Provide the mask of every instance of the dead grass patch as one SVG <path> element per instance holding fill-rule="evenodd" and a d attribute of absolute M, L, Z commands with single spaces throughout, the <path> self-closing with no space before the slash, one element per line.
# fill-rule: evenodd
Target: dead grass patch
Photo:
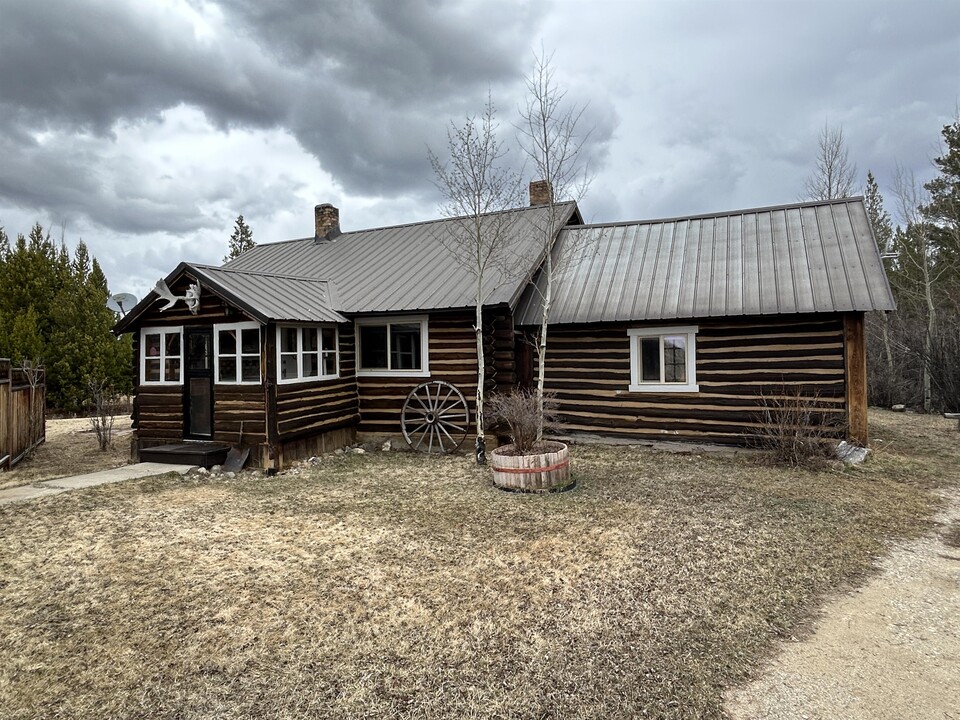
<path fill-rule="evenodd" d="M 46 441 L 36 448 L 30 458 L 22 461 L 7 471 L 0 471 L 0 489 L 123 466 L 129 463 L 130 419 L 128 415 L 114 417 L 113 445 L 104 452 L 99 449 L 97 438 L 88 418 L 50 419 L 46 420 Z"/>
<path fill-rule="evenodd" d="M 774 471 L 756 459 L 663 454 L 621 447 L 572 447 L 578 489 L 558 495 L 530 496 L 498 492 L 468 457 L 431 458 L 403 453 L 336 456 L 301 474 L 214 480 L 168 476 L 71 493 L 0 509 L 0 700 L 8 717 L 219 718 L 608 718 L 612 717 L 721 718 L 723 689 L 748 677 L 778 637 L 793 631 L 825 594 L 867 573 L 892 538 L 916 535 L 926 527 L 934 501 L 926 474 L 936 474 L 910 445 L 923 442 L 905 422 L 898 443 L 865 469 L 845 472 Z"/>

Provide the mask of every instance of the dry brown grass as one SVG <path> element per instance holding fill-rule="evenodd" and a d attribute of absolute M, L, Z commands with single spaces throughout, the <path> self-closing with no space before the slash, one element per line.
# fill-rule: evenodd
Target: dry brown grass
<path fill-rule="evenodd" d="M 0 471 L 0 489 L 122 466 L 130 462 L 130 415 L 115 416 L 112 446 L 105 451 L 100 451 L 96 435 L 88 418 L 50 419 L 46 420 L 46 441 L 35 449 L 29 458 L 20 462 L 8 471 Z"/>
<path fill-rule="evenodd" d="M 215 480 L 169 476 L 76 492 L 0 509 L 0 702 L 8 717 L 217 718 L 505 718 L 722 717 L 722 689 L 752 673 L 777 638 L 795 630 L 827 592 L 863 576 L 892 538 L 914 535 L 926 527 L 933 505 L 932 478 L 956 466 L 956 456 L 927 452 L 926 447 L 946 450 L 950 435 L 927 436 L 926 425 L 883 413 L 874 430 L 890 447 L 865 469 L 840 472 L 774 471 L 760 459 L 668 455 L 626 448 L 575 447 L 576 490 L 552 496 L 528 496 L 498 492 L 468 457 L 427 457 L 401 453 L 338 456 L 300 474 Z"/>

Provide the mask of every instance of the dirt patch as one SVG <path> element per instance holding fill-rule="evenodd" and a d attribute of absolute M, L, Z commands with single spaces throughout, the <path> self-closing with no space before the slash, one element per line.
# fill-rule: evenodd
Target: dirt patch
<path fill-rule="evenodd" d="M 873 412 L 874 446 L 880 448 L 876 462 L 864 471 L 898 474 L 905 480 L 934 487 L 943 504 L 934 529 L 921 538 L 899 545 L 879 563 L 879 574 L 863 586 L 834 597 L 799 642 L 795 638 L 781 646 L 778 655 L 757 680 L 728 694 L 726 708 L 734 720 L 832 719 L 879 720 L 960 718 L 960 675 L 957 671 L 957 659 L 960 655 L 960 501 L 960 492 L 955 488 L 957 469 L 956 428 L 937 417 Z"/>
<path fill-rule="evenodd" d="M 51 419 L 46 420 L 46 441 L 37 447 L 29 458 L 20 462 L 9 471 L 0 471 L 0 489 L 29 484 L 45 480 L 59 478 L 122 466 L 130 462 L 129 442 L 131 432 L 129 415 L 115 416 L 113 446 L 106 451 L 100 451 L 89 418 Z"/>

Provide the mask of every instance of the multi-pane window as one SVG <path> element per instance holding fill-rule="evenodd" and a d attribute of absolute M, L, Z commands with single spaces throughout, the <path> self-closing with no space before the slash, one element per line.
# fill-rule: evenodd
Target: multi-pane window
<path fill-rule="evenodd" d="M 695 375 L 695 341 L 697 326 L 687 327 L 630 329 L 628 333 L 630 343 L 631 373 L 630 392 L 652 391 L 657 392 L 698 391 Z"/>
<path fill-rule="evenodd" d="M 153 384 L 180 384 L 182 380 L 182 328 L 177 326 L 172 328 L 144 328 L 141 332 L 141 382 Z"/>
<path fill-rule="evenodd" d="M 418 375 L 426 374 L 427 368 L 426 349 L 427 345 L 426 330 L 426 320 L 422 318 L 398 318 L 387 320 L 383 319 L 358 321 L 357 328 L 359 347 L 359 372 L 368 374 L 389 373 Z"/>
<path fill-rule="evenodd" d="M 338 371 L 336 329 L 331 327 L 301 326 L 280 326 L 278 330 L 278 373 L 280 382 L 293 382 L 337 377 Z"/>
<path fill-rule="evenodd" d="M 259 384 L 261 379 L 260 324 L 248 323 L 219 324 L 214 327 L 216 366 L 216 382 L 220 384 Z"/>

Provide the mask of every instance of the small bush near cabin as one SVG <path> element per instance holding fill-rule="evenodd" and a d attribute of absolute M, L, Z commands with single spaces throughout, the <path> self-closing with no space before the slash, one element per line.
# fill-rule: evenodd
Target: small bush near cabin
<path fill-rule="evenodd" d="M 763 407 L 758 416 L 759 427 L 755 438 L 756 446 L 771 451 L 774 462 L 792 467 L 823 468 L 834 456 L 834 449 L 840 429 L 840 422 L 824 409 L 818 393 L 810 395 L 804 394 L 802 386 L 791 388 L 784 387 L 777 395 L 762 395 Z"/>
<path fill-rule="evenodd" d="M 515 390 L 507 394 L 495 394 L 490 397 L 490 421 L 495 424 L 506 424 L 512 443 L 519 454 L 528 454 L 535 452 L 539 423 L 537 397 L 527 390 Z M 550 428 L 556 417 L 556 399 L 549 395 L 545 395 L 543 425 L 544 431 Z"/>

